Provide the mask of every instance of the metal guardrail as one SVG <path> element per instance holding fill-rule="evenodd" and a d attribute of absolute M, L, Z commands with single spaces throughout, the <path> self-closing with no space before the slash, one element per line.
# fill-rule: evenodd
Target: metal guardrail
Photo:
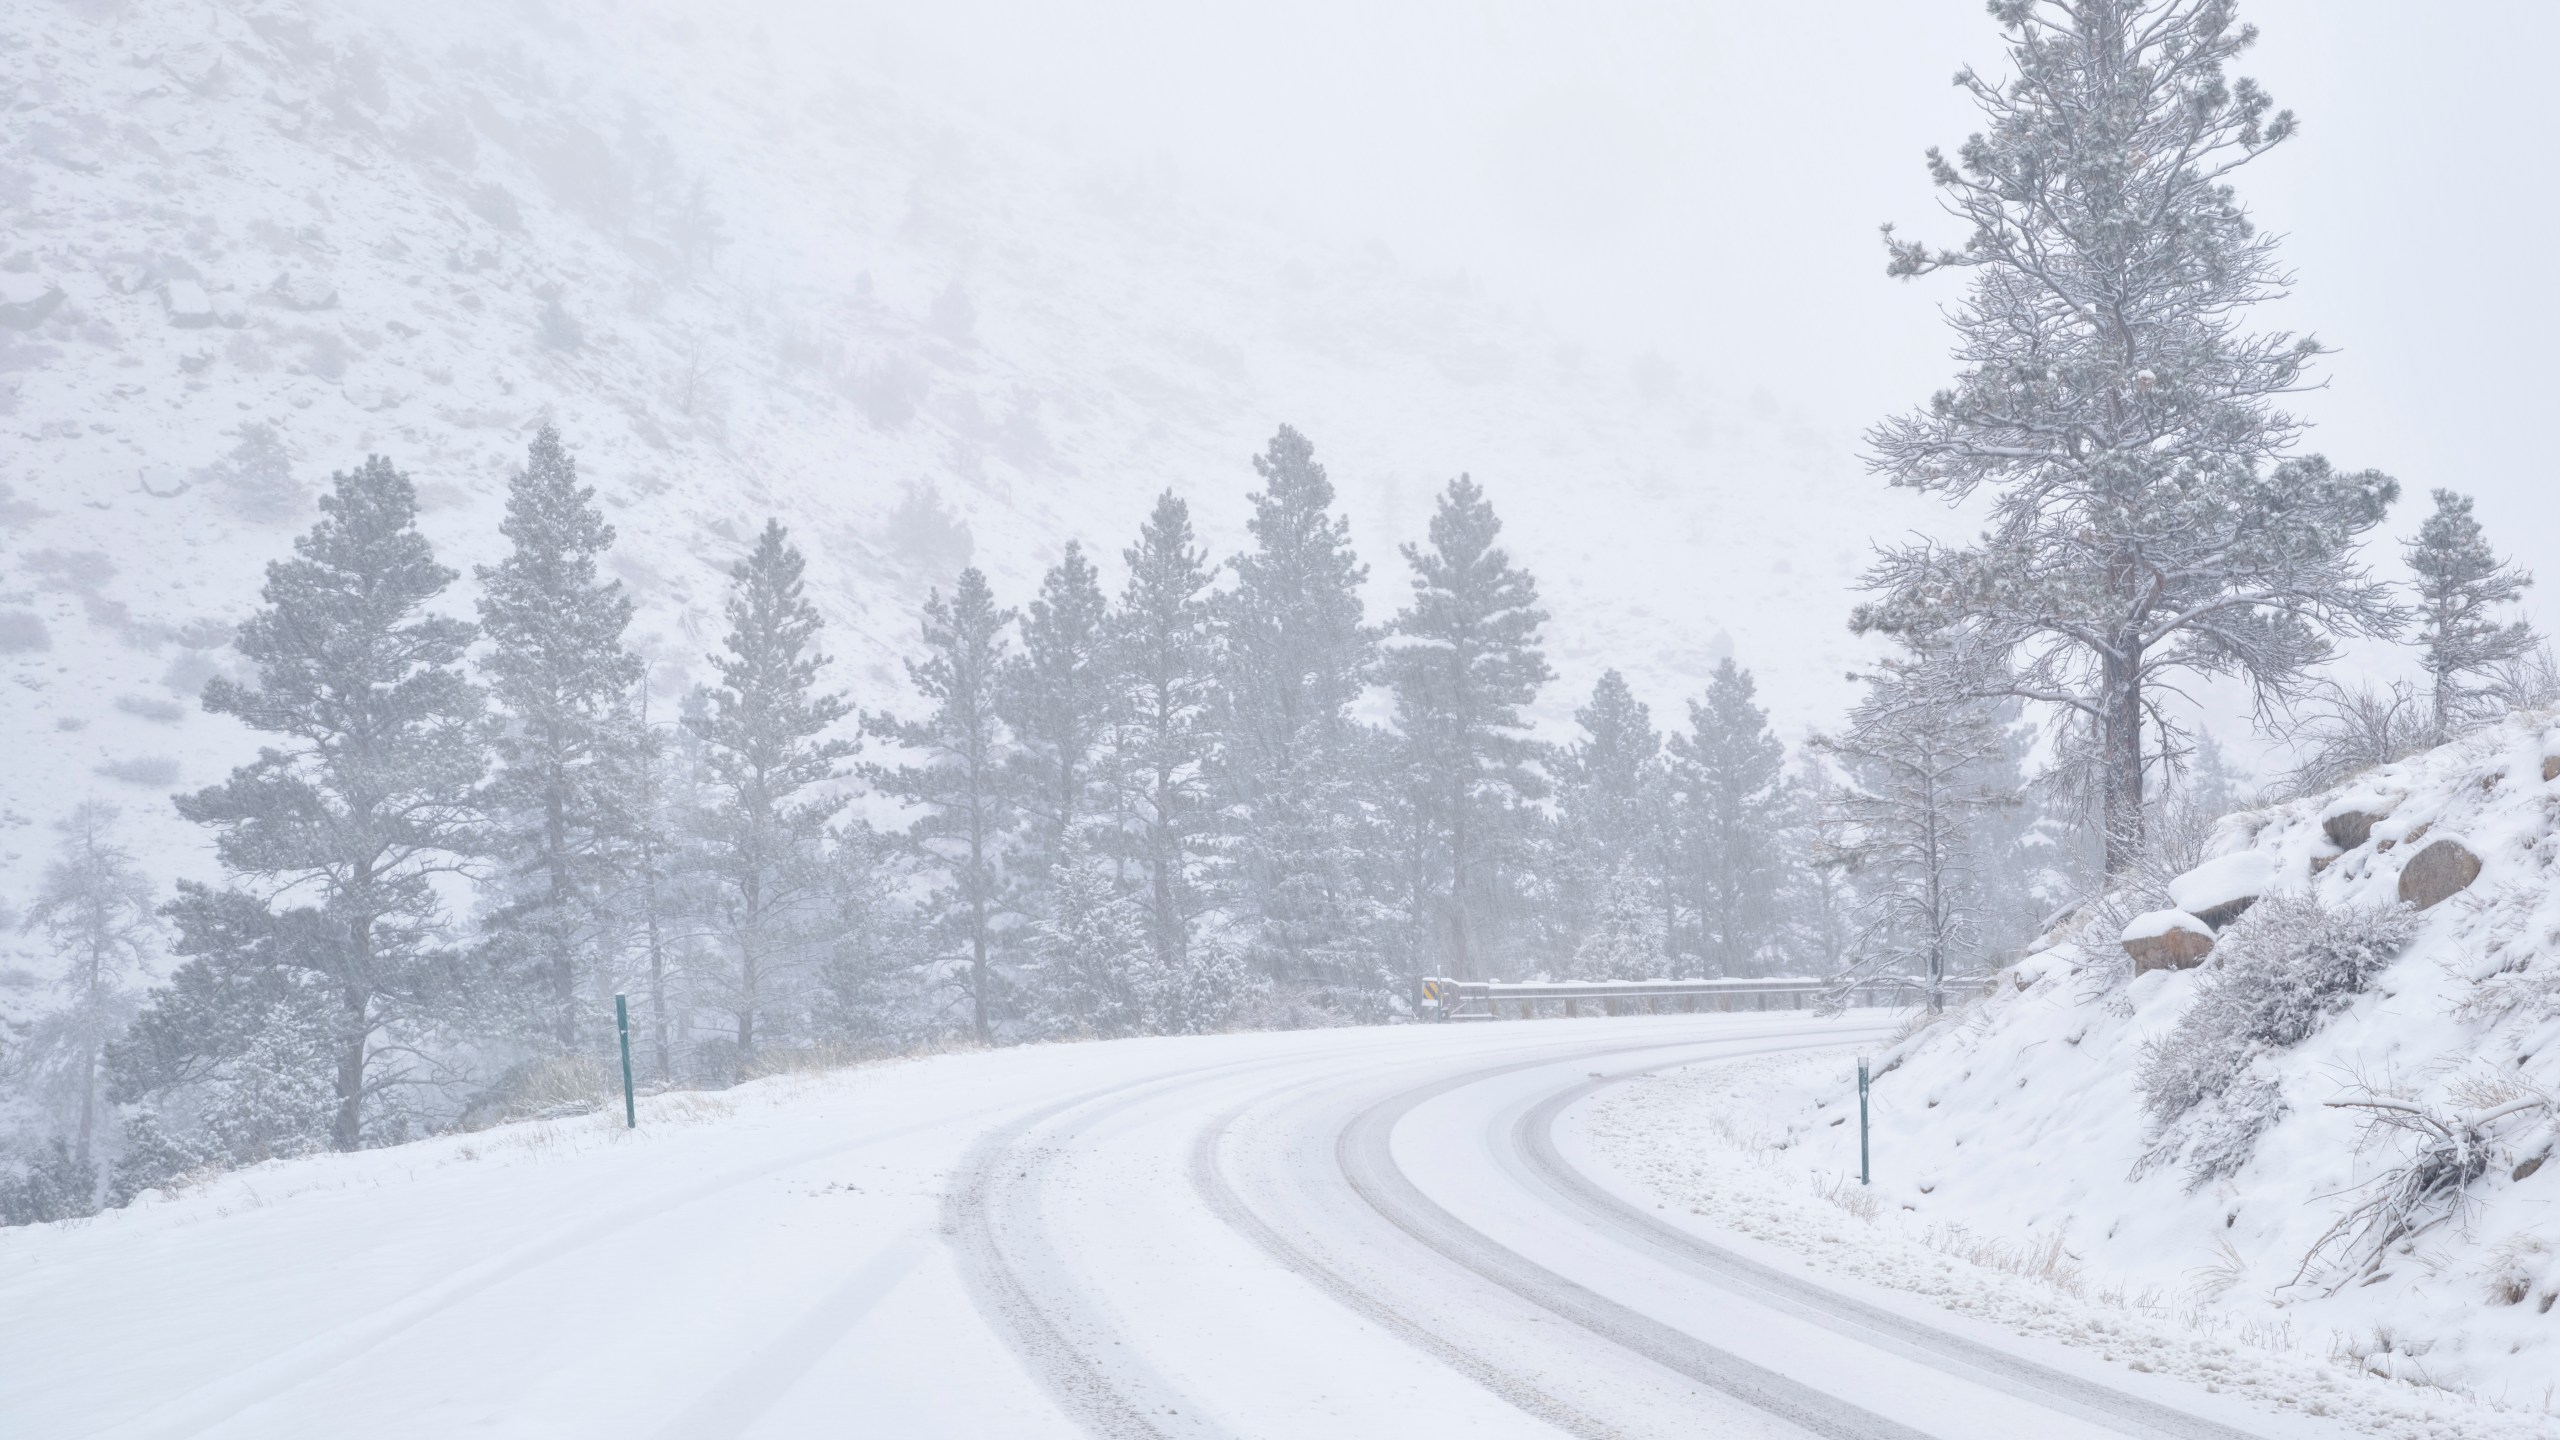
<path fill-rule="evenodd" d="M 1838 981 L 1809 977 L 1766 977 L 1688 980 L 1538 982 L 1505 983 L 1426 977 L 1416 982 L 1416 1014 L 1426 1021 L 1480 1021 L 1501 1019 L 1506 1005 L 1522 1020 L 1549 1014 L 1558 1016 L 1745 1012 L 1814 1008 L 1843 989 Z M 1911 984 L 1899 979 L 1859 982 L 1846 988 L 1849 1005 L 1872 1006 L 1909 1003 Z"/>

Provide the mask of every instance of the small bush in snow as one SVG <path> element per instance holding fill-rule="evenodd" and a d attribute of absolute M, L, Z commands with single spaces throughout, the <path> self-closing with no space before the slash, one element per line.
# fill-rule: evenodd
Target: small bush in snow
<path fill-rule="evenodd" d="M 2235 1172 L 2247 1162 L 2258 1135 L 2283 1116 L 2283 1100 L 2272 1080 L 2249 1081 L 2249 1070 L 2260 1056 L 2297 1044 L 2366 989 L 2375 975 L 2396 957 L 2414 932 L 2415 914 L 2400 906 L 2329 909 L 2309 897 L 2278 895 L 2261 900 L 2222 936 L 2190 1008 L 2168 1032 L 2145 1045 L 2137 1080 L 2156 1130 L 2143 1170 L 2184 1154 L 2192 1185 Z"/>

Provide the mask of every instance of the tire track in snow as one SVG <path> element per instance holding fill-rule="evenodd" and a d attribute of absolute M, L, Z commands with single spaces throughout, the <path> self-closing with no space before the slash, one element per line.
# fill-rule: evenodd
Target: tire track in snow
<path fill-rule="evenodd" d="M 1335 1054 L 1365 1053 L 1366 1047 L 1346 1046 L 1314 1054 L 1230 1062 L 1168 1076 L 1151 1076 L 1069 1098 L 989 1132 L 973 1146 L 944 1202 L 943 1231 L 964 1282 L 983 1319 L 1073 1421 L 1107 1440 L 1231 1440 L 1227 1432 L 1205 1419 L 1204 1408 L 1146 1366 L 1076 1292 L 1031 1212 L 1040 1177 L 1059 1148 L 1049 1146 L 1026 1158 L 1020 1151 L 1036 1130 L 1081 1108 L 1078 1127 L 1090 1126 L 1166 1092 L 1243 1072 L 1294 1066 Z"/>
<path fill-rule="evenodd" d="M 1933 1440 L 1924 1432 L 1846 1402 L 1699 1339 L 1565 1277 L 1496 1242 L 1432 1201 L 1408 1178 L 1392 1156 L 1391 1141 L 1396 1122 L 1425 1101 L 1491 1077 L 1554 1062 L 1550 1059 L 1493 1067 L 1441 1080 L 1400 1094 L 1361 1112 L 1338 1136 L 1336 1161 L 1348 1185 L 1389 1223 L 1453 1263 L 1610 1342 L 1679 1375 L 1826 1440 Z M 1824 1043 L 1836 1043 L 1837 1031 L 1823 1031 Z M 1628 1044 L 1619 1049 L 1663 1048 Z"/>
<path fill-rule="evenodd" d="M 1708 1281 L 1866 1344 L 2014 1392 L 2030 1391 L 2044 1404 L 2130 1435 L 2188 1440 L 2255 1440 L 2249 1433 L 1937 1328 L 1746 1257 L 1653 1216 L 1612 1192 L 1566 1161 L 1553 1138 L 1564 1111 L 1606 1086 L 1693 1061 L 1673 1061 L 1571 1085 L 1526 1110 L 1510 1129 L 1509 1141 L 1526 1168 L 1583 1214 Z"/>
<path fill-rule="evenodd" d="M 726 1440 L 744 1434 L 908 1276 L 922 1249 L 922 1236 L 913 1232 L 898 1237 L 781 1333 L 766 1340 L 748 1362 L 733 1369 L 676 1418 L 652 1433 L 652 1440 Z"/>

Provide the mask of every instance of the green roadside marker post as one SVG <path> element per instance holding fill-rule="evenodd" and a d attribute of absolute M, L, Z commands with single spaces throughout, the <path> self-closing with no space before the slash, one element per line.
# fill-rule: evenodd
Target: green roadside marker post
<path fill-rule="evenodd" d="M 1866 1058 L 1859 1056 L 1859 1184 L 1866 1184 Z M 630 1071 L 630 1060 L 621 1064 L 625 1071 Z M 625 1051 L 630 1051 L 630 1045 L 625 1044 Z"/>
<path fill-rule="evenodd" d="M 636 1102 L 634 1094 L 627 1006 L 626 996 L 618 993 L 615 997 L 615 1004 L 626 1115 L 626 1128 L 636 1129 Z"/>

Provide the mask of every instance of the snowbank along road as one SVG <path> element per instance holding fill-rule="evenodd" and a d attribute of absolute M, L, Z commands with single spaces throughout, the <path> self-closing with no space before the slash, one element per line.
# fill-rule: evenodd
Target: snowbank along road
<path fill-rule="evenodd" d="M 1597 1178 L 1574 1125 L 1578 1103 L 1613 1080 L 1669 1065 L 1881 1040 L 1887 1021 L 1798 1015 L 1677 1017 L 1252 1035 L 1044 1047 L 948 1057 L 645 1102 L 636 1135 L 612 1114 L 267 1166 L 82 1225 L 37 1227 L 0 1236 L 0 1430 L 14 1436 L 413 1436 L 1324 1436 L 2183 1437 L 2341 1433 L 1948 1317 L 1907 1296 L 1858 1292 Z"/>

